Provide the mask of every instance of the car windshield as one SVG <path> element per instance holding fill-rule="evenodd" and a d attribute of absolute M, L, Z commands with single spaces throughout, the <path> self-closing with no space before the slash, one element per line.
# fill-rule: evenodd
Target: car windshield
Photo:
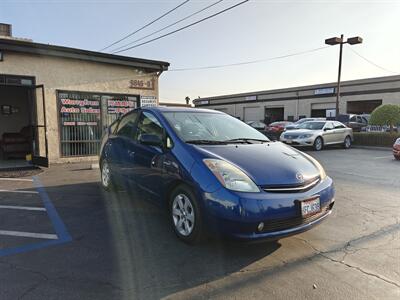
<path fill-rule="evenodd" d="M 296 122 L 294 123 L 298 125 L 300 124 L 304 124 L 303 123 L 311 120 L 308 119 L 301 119 Z"/>
<path fill-rule="evenodd" d="M 225 142 L 237 139 L 245 139 L 265 141 L 269 141 L 263 134 L 241 121 L 226 114 L 207 112 L 164 112 L 163 114 L 172 127 L 182 140 L 186 142 L 200 141 L 221 142 Z"/>
<path fill-rule="evenodd" d="M 298 128 L 303 129 L 316 130 L 320 130 L 324 127 L 325 123 L 326 122 L 306 122 L 298 126 Z"/>

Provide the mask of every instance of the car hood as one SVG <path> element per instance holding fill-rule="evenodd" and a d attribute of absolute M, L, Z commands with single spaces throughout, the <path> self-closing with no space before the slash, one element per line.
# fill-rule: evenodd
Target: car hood
<path fill-rule="evenodd" d="M 299 151 L 283 144 L 279 142 L 273 142 L 261 144 L 241 144 L 219 145 L 192 145 L 197 148 L 202 159 L 207 158 L 217 158 L 226 160 L 237 166 L 241 169 L 258 185 L 297 185 L 320 175 L 318 169 L 311 160 L 304 155 Z"/>

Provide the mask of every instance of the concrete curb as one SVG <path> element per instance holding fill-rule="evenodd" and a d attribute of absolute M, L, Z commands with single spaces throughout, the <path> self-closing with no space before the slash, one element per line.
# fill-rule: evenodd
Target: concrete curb
<path fill-rule="evenodd" d="M 388 151 L 392 151 L 392 147 L 384 147 L 370 146 L 354 145 L 352 145 L 352 148 L 357 149 L 373 150 Z"/>

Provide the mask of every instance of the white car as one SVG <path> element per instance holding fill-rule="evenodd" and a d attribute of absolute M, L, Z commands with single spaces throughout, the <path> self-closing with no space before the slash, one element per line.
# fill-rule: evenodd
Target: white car
<path fill-rule="evenodd" d="M 341 144 L 346 149 L 350 148 L 353 140 L 353 131 L 342 123 L 337 121 L 312 121 L 310 122 L 306 122 L 298 126 L 296 130 L 292 130 L 283 132 L 280 138 L 280 141 L 293 146 L 308 146 L 313 147 L 317 151 L 322 150 L 324 146 Z"/>

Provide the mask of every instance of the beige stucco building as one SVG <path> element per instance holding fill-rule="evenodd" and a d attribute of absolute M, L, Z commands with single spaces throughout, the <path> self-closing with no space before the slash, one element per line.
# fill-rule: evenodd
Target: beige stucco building
<path fill-rule="evenodd" d="M 0 159 L 17 157 L 29 150 L 38 161 L 47 157 L 50 163 L 96 159 L 101 135 L 104 127 L 110 124 L 118 115 L 141 105 L 157 105 L 159 97 L 158 80 L 162 72 L 168 69 L 169 64 L 165 62 L 128 57 L 44 44 L 8 37 L 0 37 L 0 138 L 1 146 Z"/>
<path fill-rule="evenodd" d="M 325 117 L 334 116 L 336 103 L 336 83 L 328 83 L 314 85 L 246 93 L 203 98 L 196 99 L 194 103 L 196 107 L 210 108 L 226 112 L 245 121 L 263 121 L 270 122 L 284 120 L 294 121 L 304 117 Z M 357 114 L 370 113 L 378 106 L 382 104 L 400 104 L 400 75 L 347 81 L 341 82 L 341 95 L 339 103 L 339 114 L 350 113 Z"/>

